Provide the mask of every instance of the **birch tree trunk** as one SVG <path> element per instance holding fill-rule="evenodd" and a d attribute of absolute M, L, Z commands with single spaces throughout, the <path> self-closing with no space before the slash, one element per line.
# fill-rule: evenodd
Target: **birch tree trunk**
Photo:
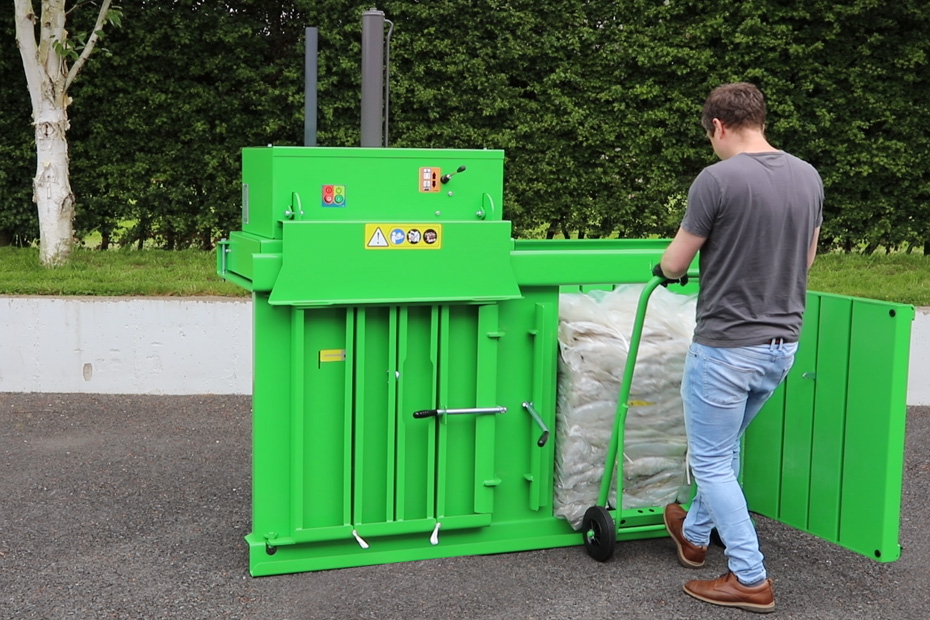
<path fill-rule="evenodd" d="M 65 263 L 71 254 L 73 240 L 74 197 L 70 184 L 67 133 L 69 126 L 66 96 L 55 83 L 50 80 L 43 87 L 39 101 L 33 103 L 37 160 L 36 174 L 33 181 L 34 199 L 37 206 L 40 231 L 40 262 L 49 266 Z"/>
<path fill-rule="evenodd" d="M 95 46 L 109 10 L 112 0 L 105 0 L 101 5 L 94 31 L 79 54 L 69 43 L 66 22 L 65 0 L 42 0 L 40 17 L 35 14 L 32 0 L 14 0 L 17 44 L 20 50 L 32 105 L 36 147 L 36 173 L 33 183 L 33 198 L 37 206 L 40 231 L 40 260 L 43 265 L 52 266 L 67 262 L 73 246 L 74 197 L 70 183 L 67 132 L 69 128 L 67 109 L 71 101 L 68 89 Z M 66 56 L 73 53 L 74 64 L 69 68 Z"/>

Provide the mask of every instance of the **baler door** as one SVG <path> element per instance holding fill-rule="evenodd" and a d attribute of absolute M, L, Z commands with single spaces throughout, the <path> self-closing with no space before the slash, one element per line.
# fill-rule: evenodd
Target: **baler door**
<path fill-rule="evenodd" d="M 409 320 L 410 315 L 424 314 L 423 310 L 412 308 L 408 310 L 407 328 L 421 329 L 420 336 L 407 335 L 400 340 L 407 344 L 401 355 L 404 367 L 399 378 L 400 408 L 407 432 L 425 437 L 428 449 L 419 459 L 422 464 L 420 481 L 425 482 L 431 506 L 429 512 L 445 530 L 489 525 L 494 505 L 494 488 L 500 483 L 495 474 L 495 438 L 498 417 L 505 414 L 506 409 L 497 401 L 498 341 L 498 305 L 445 305 L 428 308 L 429 316 L 417 322 Z M 420 343 L 430 343 L 429 357 L 432 373 L 427 377 L 416 365 L 422 368 L 425 351 L 415 352 Z"/>
<path fill-rule="evenodd" d="M 743 483 L 751 510 L 882 562 L 894 561 L 900 556 L 899 531 L 903 469 L 910 328 L 915 314 L 912 306 L 810 292 L 797 358 L 790 375 L 747 431 L 743 453 Z"/>
<path fill-rule="evenodd" d="M 366 536 L 438 531 L 437 524 L 444 530 L 490 525 L 495 482 L 494 453 L 496 418 L 504 412 L 495 402 L 497 368 L 497 305 L 481 305 L 368 307 L 356 309 L 355 332 L 354 480 L 353 521 L 359 533 Z"/>

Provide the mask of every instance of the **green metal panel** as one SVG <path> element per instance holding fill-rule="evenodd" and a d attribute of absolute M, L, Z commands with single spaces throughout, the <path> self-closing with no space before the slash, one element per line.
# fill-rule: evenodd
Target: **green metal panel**
<path fill-rule="evenodd" d="M 499 307 L 495 304 L 479 306 L 477 310 L 477 345 L 476 349 L 475 406 L 493 408 L 501 405 L 497 402 L 498 388 L 498 358 L 499 340 L 502 335 L 499 329 Z M 474 458 L 475 462 L 475 513 L 494 513 L 495 491 L 502 481 L 496 475 L 495 447 L 496 416 L 504 414 L 483 414 L 475 419 L 476 433 Z"/>
<path fill-rule="evenodd" d="M 501 393 L 506 394 L 507 412 L 506 436 L 516 439 L 499 441 L 497 445 L 497 461 L 514 469 L 500 471 L 503 477 L 517 481 L 517 487 L 506 494 L 502 492 L 497 510 L 503 519 L 513 519 L 527 510 L 538 511 L 552 506 L 552 476 L 554 457 L 555 429 L 555 393 L 552 378 L 556 376 L 558 299 L 551 288 L 524 289 L 522 302 L 501 304 L 501 344 L 500 357 Z M 542 419 L 545 429 L 541 428 L 526 409 L 524 402 L 532 406 Z M 551 435 L 543 447 L 538 446 L 545 430 L 551 430 Z"/>
<path fill-rule="evenodd" d="M 282 223 L 304 221 L 327 222 L 360 220 L 425 221 L 440 223 L 448 221 L 500 221 L 502 214 L 503 184 L 503 152 L 498 150 L 455 150 L 335 148 L 321 147 L 263 147 L 243 149 L 243 231 L 267 238 L 282 238 Z M 432 191 L 421 191 L 422 172 L 423 168 L 455 175 L 446 183 L 437 182 Z M 342 187 L 344 200 L 341 205 L 324 203 L 323 198 L 324 187 Z M 462 165 L 465 171 L 454 174 Z"/>
<path fill-rule="evenodd" d="M 281 269 L 281 241 L 259 237 L 248 233 L 233 231 L 228 240 L 220 243 L 217 249 L 217 272 L 220 276 L 237 284 L 250 291 L 265 292 L 270 291 Z"/>
<path fill-rule="evenodd" d="M 290 441 L 290 394 L 286 391 L 289 385 L 290 365 L 290 309 L 272 307 L 256 293 L 253 297 L 253 429 L 252 506 L 253 534 L 256 544 L 264 546 L 266 540 L 283 536 L 290 528 L 290 464 L 291 460 Z M 263 385 L 280 385 L 281 389 L 273 390 L 262 389 Z"/>
<path fill-rule="evenodd" d="M 426 421 L 413 419 L 410 412 L 434 408 L 437 399 L 438 371 L 438 306 L 405 306 L 400 308 L 400 319 L 398 329 L 398 369 L 400 373 L 396 393 L 399 414 L 397 418 L 397 477 L 398 481 L 396 515 L 397 520 L 428 518 L 435 515 L 436 436 L 434 428 Z"/>
<path fill-rule="evenodd" d="M 856 405 L 849 407 L 845 450 L 840 538 L 842 544 L 880 561 L 893 561 L 901 555 L 898 539 L 903 468 L 906 410 L 906 388 L 910 325 L 914 318 L 913 307 L 864 302 L 853 305 L 849 375 L 849 402 Z M 887 418 L 883 419 L 882 412 L 887 412 Z M 885 467 L 874 467 L 877 462 Z"/>
<path fill-rule="evenodd" d="M 823 538 L 835 542 L 839 539 L 840 503 L 842 489 L 843 445 L 847 421 L 846 411 L 847 403 L 846 376 L 849 368 L 850 328 L 853 299 L 819 295 L 809 297 L 808 315 L 819 319 L 808 323 L 817 328 L 815 338 L 825 363 L 807 362 L 807 371 L 800 374 L 802 381 L 796 381 L 806 386 L 814 385 L 816 404 L 812 434 L 809 520 L 806 529 L 819 533 Z"/>
<path fill-rule="evenodd" d="M 751 509 L 762 514 L 773 515 L 778 513 L 781 490 L 781 471 L 782 453 L 784 448 L 781 417 L 767 412 L 779 409 L 778 405 L 783 403 L 782 395 L 785 388 L 780 386 L 768 404 L 752 423 L 745 436 L 741 455 L 742 475 L 745 493 Z"/>
<path fill-rule="evenodd" d="M 475 452 L 474 448 L 475 418 L 470 416 L 445 416 L 437 419 L 440 446 L 439 451 L 439 470 L 436 482 L 438 508 L 437 513 L 441 517 L 472 514 L 475 507 Z M 435 406 L 445 408 L 474 407 L 476 334 L 474 309 L 443 307 L 441 309 L 441 335 L 439 400 Z"/>
<path fill-rule="evenodd" d="M 893 561 L 901 555 L 898 541 L 906 411 L 906 388 L 910 327 L 914 314 L 913 306 L 810 293 L 798 358 L 783 388 L 783 397 L 771 400 L 746 434 L 743 478 L 750 509 L 878 560 Z"/>
<path fill-rule="evenodd" d="M 801 529 L 807 529 L 812 477 L 811 458 L 813 425 L 814 385 L 813 381 L 802 376 L 799 380 L 783 383 L 774 397 L 767 403 L 769 407 L 784 411 L 782 444 L 792 448 L 785 451 L 781 466 L 781 518 L 783 522 Z M 795 358 L 795 369 L 812 368 L 818 356 L 817 333 L 820 324 L 809 320 L 803 327 L 800 346 Z M 811 314 L 816 311 L 819 300 L 813 299 L 808 310 Z"/>
<path fill-rule="evenodd" d="M 541 432 L 521 404 L 530 400 L 545 408 L 546 423 L 554 427 L 554 363 L 557 291 L 550 286 L 507 304 L 489 304 L 302 308 L 270 304 L 266 296 L 256 295 L 256 356 L 253 531 L 248 537 L 253 576 L 484 552 L 495 552 L 577 544 L 579 537 L 566 523 L 551 516 L 553 442 L 541 448 L 535 443 Z M 411 413 L 425 408 L 491 408 L 505 406 L 508 412 L 415 419 Z M 499 380 L 503 362 L 509 366 L 506 380 Z M 440 544 L 429 541 L 435 528 Z M 537 364 L 535 355 L 549 353 Z"/>
<path fill-rule="evenodd" d="M 612 285 L 622 283 L 646 282 L 651 276 L 651 269 L 660 259 L 669 240 L 600 239 L 596 240 L 516 240 L 511 258 L 514 273 L 521 286 L 572 285 Z"/>
<path fill-rule="evenodd" d="M 320 361 L 331 359 L 320 354 L 326 351 L 350 350 L 352 314 L 343 308 L 311 312 L 292 309 L 292 361 L 291 390 L 292 457 L 294 472 L 291 487 L 297 508 L 292 523 L 295 530 L 312 530 L 316 528 L 341 527 L 347 524 L 351 468 L 351 428 L 347 423 L 347 417 L 352 405 L 352 395 L 346 388 L 347 364 L 351 364 L 351 358 L 343 362 Z"/>
<path fill-rule="evenodd" d="M 324 223 L 301 222 L 285 224 L 283 240 L 283 265 L 270 296 L 270 303 L 277 305 L 322 305 L 388 303 L 432 303 L 446 301 L 485 301 L 520 297 L 519 287 L 508 265 L 512 246 L 509 222 L 452 222 L 445 224 L 441 250 L 366 249 L 366 222 L 346 222 Z"/>
<path fill-rule="evenodd" d="M 397 413 L 393 402 L 389 401 L 388 387 L 395 381 L 390 375 L 395 369 L 396 341 L 390 338 L 396 309 L 387 307 L 361 307 L 357 311 L 355 366 L 356 370 L 355 409 L 354 505 L 353 524 L 386 522 L 394 517 L 387 498 L 393 498 L 393 479 L 388 472 L 394 472 L 393 451 L 395 421 Z"/>
<path fill-rule="evenodd" d="M 273 191 L 278 179 L 274 173 L 273 158 L 269 156 L 271 151 L 247 148 L 242 151 L 243 173 L 242 202 L 242 231 L 266 238 L 280 238 L 280 228 L 283 214 L 276 218 L 276 210 L 273 206 L 275 200 Z"/>

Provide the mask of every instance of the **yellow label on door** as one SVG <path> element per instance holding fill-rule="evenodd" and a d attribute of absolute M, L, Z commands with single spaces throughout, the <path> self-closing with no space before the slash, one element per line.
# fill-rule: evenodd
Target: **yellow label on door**
<path fill-rule="evenodd" d="M 346 349 L 328 349 L 328 350 L 319 350 L 319 363 L 334 362 L 344 362 L 346 358 Z"/>

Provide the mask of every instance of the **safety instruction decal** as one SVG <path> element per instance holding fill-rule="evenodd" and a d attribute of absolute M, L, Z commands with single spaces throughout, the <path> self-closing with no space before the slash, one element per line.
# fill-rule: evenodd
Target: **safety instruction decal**
<path fill-rule="evenodd" d="M 365 224 L 365 235 L 364 240 L 366 249 L 404 249 L 408 250 L 427 249 L 441 249 L 442 237 L 442 226 L 438 224 L 394 224 Z"/>

